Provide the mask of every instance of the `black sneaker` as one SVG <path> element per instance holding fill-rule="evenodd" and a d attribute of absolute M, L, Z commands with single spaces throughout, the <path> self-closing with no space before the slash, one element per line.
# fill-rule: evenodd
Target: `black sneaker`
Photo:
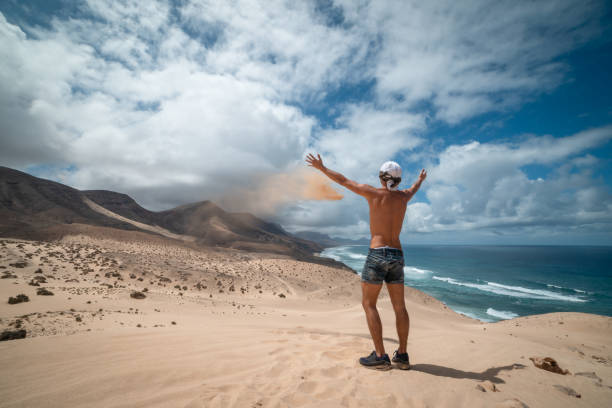
<path fill-rule="evenodd" d="M 392 368 L 392 366 L 388 356 L 389 355 L 385 354 L 379 358 L 374 350 L 369 356 L 365 357 L 361 357 L 359 360 L 360 364 L 368 368 L 379 370 L 388 370 Z"/>
<path fill-rule="evenodd" d="M 397 368 L 404 370 L 406 370 L 410 369 L 410 366 L 408 353 L 401 353 L 403 354 L 398 353 L 397 349 L 394 353 L 393 357 L 392 362 L 396 364 Z"/>

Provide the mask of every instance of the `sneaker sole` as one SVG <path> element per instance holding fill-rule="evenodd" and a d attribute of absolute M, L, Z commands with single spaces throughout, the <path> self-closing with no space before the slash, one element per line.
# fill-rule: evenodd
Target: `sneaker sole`
<path fill-rule="evenodd" d="M 403 370 L 409 370 L 410 368 L 410 364 L 398 362 L 396 363 L 394 363 L 397 368 Z"/>
<path fill-rule="evenodd" d="M 390 364 L 385 364 L 383 365 L 370 366 L 362 365 L 362 366 L 368 369 L 370 369 L 380 371 L 387 371 L 392 369 L 392 365 Z"/>

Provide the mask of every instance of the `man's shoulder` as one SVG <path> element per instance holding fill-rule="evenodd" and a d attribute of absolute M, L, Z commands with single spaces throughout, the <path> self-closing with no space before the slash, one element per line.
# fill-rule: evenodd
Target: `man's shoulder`
<path fill-rule="evenodd" d="M 411 193 L 407 190 L 393 190 L 391 191 L 385 188 L 378 188 L 372 187 L 373 197 L 389 197 L 393 199 L 401 200 L 403 199 L 407 199 L 411 197 Z"/>

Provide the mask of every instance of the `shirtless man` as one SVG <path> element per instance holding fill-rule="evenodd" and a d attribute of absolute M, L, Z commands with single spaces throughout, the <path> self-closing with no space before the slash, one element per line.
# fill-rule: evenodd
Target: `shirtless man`
<path fill-rule="evenodd" d="M 387 162 L 382 165 L 379 173 L 382 189 L 350 180 L 341 174 L 325 167 L 319 154 L 315 157 L 310 153 L 306 159 L 308 165 L 319 170 L 334 181 L 366 199 L 369 205 L 371 238 L 369 252 L 361 275 L 362 303 L 375 349 L 369 356 L 360 358 L 359 362 L 366 367 L 381 370 L 391 369 L 391 362 L 384 348 L 381 322 L 376 305 L 383 281 L 387 282 L 387 287 L 396 317 L 396 327 L 399 339 L 399 347 L 395 352 L 392 360 L 399 369 L 410 369 L 407 348 L 407 342 L 409 327 L 409 319 L 404 300 L 404 258 L 399 237 L 408 201 L 413 197 L 426 177 L 426 171 L 422 169 L 417 181 L 408 189 L 402 190 L 397 189 L 401 179 L 401 168 L 396 162 Z"/>

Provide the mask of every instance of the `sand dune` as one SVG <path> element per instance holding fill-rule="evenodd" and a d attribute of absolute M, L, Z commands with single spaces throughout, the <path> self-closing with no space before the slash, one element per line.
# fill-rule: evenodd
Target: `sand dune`
<path fill-rule="evenodd" d="M 409 349 L 413 370 L 374 371 L 361 368 L 356 360 L 373 349 L 361 307 L 358 276 L 347 270 L 292 260 L 287 257 L 225 249 L 206 250 L 160 241 L 139 241 L 72 235 L 54 243 L 0 239 L 0 276 L 0 320 L 1 330 L 27 330 L 26 338 L 0 342 L 0 363 L 5 373 L 0 377 L 0 407 L 453 407 L 605 407 L 612 401 L 612 318 L 593 315 L 561 313 L 518 318 L 490 325 L 453 313 L 440 302 L 416 290 L 407 289 L 406 299 L 411 319 Z M 393 312 L 384 291 L 379 306 L 384 326 L 385 345 L 391 354 L 396 346 Z M 571 374 L 561 375 L 535 368 L 529 357 L 552 357 Z M 27 294 L 29 301 L 10 305 L 7 298 Z M 36 295 L 41 287 L 53 292 L 52 296 Z M 143 300 L 130 297 L 136 290 L 146 295 Z"/>

